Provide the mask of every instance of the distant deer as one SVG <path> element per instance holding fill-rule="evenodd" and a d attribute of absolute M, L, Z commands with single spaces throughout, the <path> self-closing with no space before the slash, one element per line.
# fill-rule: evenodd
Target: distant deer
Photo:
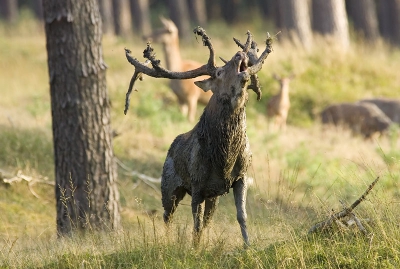
<path fill-rule="evenodd" d="M 273 78 L 278 81 L 280 85 L 280 89 L 278 93 L 270 98 L 267 104 L 267 115 L 270 119 L 274 118 L 274 127 L 277 129 L 286 130 L 286 123 L 289 110 L 291 105 L 289 95 L 289 85 L 290 81 L 294 78 L 293 74 L 288 77 L 280 77 L 274 73 Z"/>
<path fill-rule="evenodd" d="M 369 139 L 373 138 L 377 135 L 381 135 L 387 132 L 393 122 L 374 104 L 367 102 L 357 102 L 355 103 L 341 103 L 333 104 L 325 108 L 320 114 L 322 123 L 325 124 L 329 124 L 337 126 L 342 125 L 350 128 L 354 134 L 360 134 L 364 136 L 364 138 Z"/>
<path fill-rule="evenodd" d="M 400 99 L 396 99 L 380 97 L 380 98 L 365 99 L 361 100 L 360 101 L 360 102 L 365 103 L 370 103 L 375 104 L 378 108 L 382 110 L 383 113 L 387 116 L 395 123 L 399 125 L 400 125 Z"/>
<path fill-rule="evenodd" d="M 251 162 L 251 153 L 248 138 L 246 132 L 246 114 L 245 110 L 248 99 L 248 89 L 252 89 L 256 92 L 259 100 L 261 94 L 256 73 L 260 70 L 266 58 L 272 50 L 272 38 L 268 36 L 265 49 L 258 59 L 257 52 L 257 47 L 249 31 L 246 44 L 242 45 L 235 40 L 243 50 L 238 52 L 221 67 L 216 67 L 215 62 L 214 50 L 209 38 L 203 29 L 199 27 L 193 32 L 202 37 L 203 44 L 208 47 L 210 54 L 207 64 L 203 65 L 199 68 L 183 72 L 175 72 L 162 68 L 149 43 L 144 53 L 144 57 L 151 61 L 152 69 L 129 55 L 130 51 L 126 49 L 126 56 L 129 62 L 135 66 L 135 72 L 131 80 L 130 86 L 126 96 L 125 115 L 129 106 L 129 97 L 134 83 L 143 73 L 153 77 L 160 77 L 172 79 L 187 79 L 207 75 L 211 77 L 194 83 L 205 91 L 212 90 L 213 94 L 199 121 L 191 131 L 177 136 L 169 148 L 164 165 L 161 180 L 162 202 L 165 211 L 163 217 L 166 224 L 170 223 L 173 214 L 181 200 L 188 194 L 192 196 L 191 204 L 194 223 L 194 246 L 198 245 L 202 231 L 210 221 L 218 203 L 219 196 L 226 194 L 232 187 L 237 213 L 237 217 L 245 244 L 249 244 L 246 220 L 247 170 Z"/>
<path fill-rule="evenodd" d="M 161 17 L 160 19 L 164 27 L 154 31 L 151 35 L 144 37 L 150 41 L 161 43 L 163 46 L 165 56 L 166 66 L 169 70 L 179 72 L 194 69 L 199 67 L 203 64 L 190 60 L 183 60 L 180 53 L 178 29 L 172 21 Z M 170 86 L 175 95 L 177 96 L 181 111 L 183 115 L 188 117 L 189 121 L 192 122 L 195 120 L 197 105 L 198 102 L 204 105 L 208 103 L 212 93 L 211 91 L 205 92 L 203 91 L 194 84 L 194 79 L 188 79 L 186 80 L 170 80 Z M 207 77 L 203 77 L 204 80 Z"/>

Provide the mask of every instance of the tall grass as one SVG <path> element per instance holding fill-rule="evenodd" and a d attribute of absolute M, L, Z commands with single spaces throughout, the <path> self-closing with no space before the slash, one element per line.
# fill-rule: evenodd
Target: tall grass
<path fill-rule="evenodd" d="M 248 173 L 254 180 L 248 195 L 248 223 L 252 246 L 244 251 L 231 193 L 223 196 L 210 228 L 206 229 L 199 249 L 193 249 L 191 243 L 192 221 L 189 196 L 185 198 L 179 206 L 169 231 L 163 225 L 159 190 L 150 187 L 123 169 L 119 169 L 123 230 L 59 239 L 55 237 L 55 210 L 54 191 L 51 186 L 37 184 L 32 187 L 40 198 L 34 196 L 26 182 L 0 185 L 0 268 L 267 268 L 396 268 L 400 266 L 399 257 L 398 201 L 399 197 L 400 145 L 396 129 L 391 136 L 371 141 L 352 136 L 347 130 L 323 131 L 318 122 L 317 113 L 326 105 L 333 102 L 350 101 L 373 96 L 397 96 L 400 89 L 400 52 L 381 43 L 370 47 L 358 41 L 347 54 L 333 49 L 319 39 L 316 48 L 309 53 L 280 41 L 275 42 L 273 51 L 259 75 L 264 96 L 259 103 L 251 91 L 248 106 L 248 133 L 253 153 L 253 163 Z M 35 177 L 47 176 L 54 181 L 52 148 L 50 102 L 44 34 L 28 15 L 11 30 L 3 24 L 0 28 L 0 169 L 14 175 L 18 170 Z M 112 104 L 112 126 L 120 135 L 113 140 L 116 157 L 132 169 L 153 177 L 159 177 L 167 150 L 176 135 L 190 130 L 192 126 L 180 114 L 174 96 L 169 89 L 167 80 L 147 78 L 135 85 L 138 91 L 132 92 L 131 105 L 127 115 L 123 114 L 125 94 L 133 69 L 126 61 L 123 48 L 127 47 L 140 59 L 145 44 L 138 37 L 124 39 L 105 37 L 103 44 L 104 58 L 108 65 L 107 82 Z M 330 233 L 307 235 L 308 229 L 317 222 L 326 219 L 333 211 L 341 211 L 343 203 L 348 205 L 358 198 L 378 175 L 382 178 L 370 195 L 355 211 L 362 220 L 370 234 L 366 237 L 353 228 L 347 231 L 333 229 Z M 284 74 L 295 73 L 297 78 L 291 82 L 292 108 L 289 115 L 289 126 L 285 133 L 269 132 L 265 109 L 267 99 L 279 89 L 271 73 Z M 217 55 L 229 59 L 238 49 L 231 40 L 232 35 L 244 41 L 246 29 L 251 29 L 259 45 L 265 37 L 259 25 L 242 25 L 232 29 L 225 25 L 215 24 L 207 31 L 212 38 Z M 208 50 L 194 40 L 182 44 L 184 57 L 204 61 L 208 58 Z M 163 63 L 162 51 L 159 45 L 153 45 Z"/>

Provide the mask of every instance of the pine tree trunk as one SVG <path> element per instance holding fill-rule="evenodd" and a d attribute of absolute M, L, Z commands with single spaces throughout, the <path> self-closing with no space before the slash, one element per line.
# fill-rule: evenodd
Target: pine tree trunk
<path fill-rule="evenodd" d="M 131 32 L 131 28 L 132 22 L 131 18 L 130 5 L 129 0 L 112 0 L 113 13 L 114 25 L 114 31 L 116 35 L 121 36 L 126 36 L 130 34 Z"/>
<path fill-rule="evenodd" d="M 387 0 L 383 1 L 378 1 L 377 3 L 378 7 L 379 27 L 382 36 L 387 40 L 393 44 L 400 46 L 400 0 Z"/>
<path fill-rule="evenodd" d="M 179 31 L 179 36 L 184 39 L 187 39 L 189 35 L 191 32 L 190 27 L 189 14 L 188 6 L 186 0 L 168 0 L 168 4 L 170 17 L 177 27 Z"/>
<path fill-rule="evenodd" d="M 366 40 L 371 41 L 375 41 L 379 38 L 378 21 L 377 17 L 376 6 L 374 0 L 347 0 L 348 13 L 356 31 L 361 33 Z"/>
<path fill-rule="evenodd" d="M 207 23 L 206 5 L 205 0 L 189 0 L 188 3 L 189 10 L 191 19 L 195 24 L 200 26 L 205 27 Z"/>
<path fill-rule="evenodd" d="M 149 5 L 148 0 L 130 0 L 130 5 L 132 21 L 137 33 L 141 35 L 147 35 L 151 33 L 151 25 L 150 20 Z"/>
<path fill-rule="evenodd" d="M 312 45 L 312 37 L 311 24 L 310 20 L 309 11 L 308 0 L 281 0 L 278 2 L 279 12 L 281 16 L 281 25 L 283 29 L 283 36 L 291 39 L 295 43 L 300 43 L 305 49 L 310 49 Z"/>
<path fill-rule="evenodd" d="M 220 0 L 221 10 L 221 14 L 225 21 L 229 24 L 233 24 L 233 23 L 237 22 L 238 18 L 238 4 L 239 0 Z"/>
<path fill-rule="evenodd" d="M 8 23 L 14 23 L 17 21 L 18 17 L 18 7 L 17 0 L 0 0 L 0 18 Z"/>
<path fill-rule="evenodd" d="M 98 0 L 99 8 L 102 20 L 102 28 L 103 34 L 114 34 L 114 26 L 113 9 L 112 0 Z"/>
<path fill-rule="evenodd" d="M 333 37 L 335 44 L 340 46 L 342 50 L 347 50 L 350 45 L 348 23 L 344 0 L 312 0 L 312 28 L 317 32 L 323 35 Z"/>
<path fill-rule="evenodd" d="M 113 155 L 110 118 L 110 105 L 106 85 L 106 66 L 103 60 L 101 40 L 102 36 L 101 27 L 101 22 L 97 0 L 66 0 L 62 1 L 43 0 L 50 86 L 55 167 L 57 222 L 57 230 L 60 235 L 69 235 L 74 230 L 86 231 L 99 229 L 118 228 L 120 222 L 116 167 Z"/>

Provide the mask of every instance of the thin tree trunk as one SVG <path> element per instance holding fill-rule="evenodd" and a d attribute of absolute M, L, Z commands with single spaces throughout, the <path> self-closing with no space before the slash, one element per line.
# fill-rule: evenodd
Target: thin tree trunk
<path fill-rule="evenodd" d="M 74 229 L 84 231 L 100 229 L 118 228 L 120 223 L 116 168 L 113 153 L 110 118 L 110 105 L 106 85 L 106 66 L 103 60 L 101 40 L 102 36 L 100 15 L 97 0 L 67 0 L 61 1 L 43 0 L 50 87 L 54 149 L 55 167 L 57 222 L 57 230 L 59 235 L 69 235 Z"/>
<path fill-rule="evenodd" d="M 14 23 L 17 21 L 18 17 L 18 4 L 17 0 L 0 0 L 0 19 L 2 19 L 6 21 L 8 23 Z"/>
<path fill-rule="evenodd" d="M 381 33 L 384 38 L 393 44 L 400 46 L 400 0 L 387 0 L 383 1 L 378 1 L 377 3 L 378 7 L 379 27 Z"/>
<path fill-rule="evenodd" d="M 42 0 L 32 0 L 32 6 L 35 16 L 38 20 L 42 20 L 43 18 L 43 7 Z"/>
<path fill-rule="evenodd" d="M 131 32 L 131 26 L 132 22 L 131 17 L 129 0 L 112 0 L 113 11 L 114 25 L 114 31 L 116 35 L 121 36 L 126 36 L 130 34 Z"/>
<path fill-rule="evenodd" d="M 206 5 L 205 0 L 188 0 L 188 5 L 191 19 L 195 24 L 200 26 L 205 27 L 207 23 L 207 18 Z"/>
<path fill-rule="evenodd" d="M 239 13 L 238 8 L 239 0 L 220 0 L 221 10 L 222 16 L 227 23 L 231 24 L 237 22 Z"/>
<path fill-rule="evenodd" d="M 377 17 L 376 6 L 374 0 L 347 0 L 348 13 L 356 31 L 361 33 L 366 40 L 373 42 L 377 40 L 379 36 L 378 21 Z"/>
<path fill-rule="evenodd" d="M 188 8 L 186 0 L 168 0 L 168 4 L 170 17 L 171 19 L 175 24 L 178 28 L 179 32 L 179 36 L 184 39 L 188 39 L 189 33 L 191 33 L 190 28 L 189 16 L 188 12 Z"/>
<path fill-rule="evenodd" d="M 142 35 L 147 35 L 151 33 L 151 25 L 150 20 L 149 5 L 148 0 L 130 0 L 130 5 L 132 21 L 133 25 L 135 28 L 137 33 L 141 34 Z"/>
<path fill-rule="evenodd" d="M 288 37 L 295 43 L 300 43 L 303 47 L 307 49 L 311 49 L 312 43 L 312 37 L 311 24 L 310 20 L 309 11 L 308 0 L 280 0 L 278 4 L 281 17 L 282 26 L 283 30 L 283 36 Z"/>
<path fill-rule="evenodd" d="M 99 8 L 102 20 L 102 28 L 103 34 L 114 34 L 114 26 L 113 9 L 112 0 L 98 0 Z"/>
<path fill-rule="evenodd" d="M 350 45 L 350 41 L 348 27 L 348 23 L 344 0 L 312 0 L 312 26 L 315 31 L 323 35 L 332 37 L 335 41 L 344 51 L 348 49 Z"/>
<path fill-rule="evenodd" d="M 222 19 L 221 18 L 221 13 L 220 6 L 218 2 L 219 1 L 211 0 L 205 0 L 206 4 L 206 11 L 207 17 L 209 21 Z"/>

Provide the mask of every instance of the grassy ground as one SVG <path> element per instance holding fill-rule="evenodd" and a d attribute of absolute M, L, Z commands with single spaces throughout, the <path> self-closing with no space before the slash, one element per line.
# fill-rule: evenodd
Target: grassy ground
<path fill-rule="evenodd" d="M 249 175 L 255 179 L 248 196 L 249 230 L 252 244 L 249 249 L 243 251 L 239 227 L 236 220 L 232 194 L 223 197 L 210 228 L 206 230 L 200 249 L 194 250 L 191 246 L 192 222 L 189 197 L 185 198 L 179 208 L 170 231 L 166 231 L 162 222 L 159 185 L 154 189 L 134 177 L 125 175 L 129 172 L 120 167 L 118 171 L 124 231 L 90 235 L 61 240 L 55 238 L 55 206 L 53 186 L 45 184 L 29 185 L 24 181 L 10 185 L 0 183 L 0 268 L 281 268 L 399 268 L 400 239 L 398 224 L 400 142 L 396 135 L 368 141 L 352 136 L 345 130 L 323 131 L 315 115 L 326 105 L 338 101 L 350 101 L 373 96 L 398 96 L 400 91 L 400 51 L 381 44 L 372 47 L 358 42 L 347 54 L 319 40 L 312 51 L 306 52 L 278 41 L 259 76 L 263 87 L 263 98 L 259 103 L 251 92 L 248 107 L 248 133 L 253 153 L 253 163 Z M 0 168 L 3 174 L 15 175 L 19 171 L 26 175 L 54 182 L 50 103 L 44 34 L 42 28 L 28 20 L 10 30 L 3 25 L 0 28 Z M 146 44 L 138 38 L 122 39 L 104 37 L 103 49 L 105 60 L 109 67 L 107 75 L 108 88 L 112 102 L 112 126 L 120 135 L 114 139 L 115 156 L 131 169 L 153 177 L 159 177 L 167 150 L 174 137 L 192 127 L 180 114 L 166 80 L 146 78 L 136 86 L 139 91 L 132 94 L 130 111 L 126 117 L 123 113 L 125 95 L 133 69 L 126 61 L 123 48 L 128 47 L 139 59 Z M 356 200 L 378 175 L 381 179 L 366 201 L 356 208 L 356 213 L 364 222 L 370 235 L 366 237 L 355 229 L 316 235 L 307 235 L 308 229 L 317 222 L 326 218 L 334 211 L 339 211 Z M 289 127 L 285 133 L 270 132 L 265 114 L 265 105 L 269 97 L 277 91 L 278 85 L 272 78 L 273 73 L 284 74 L 296 73 L 296 78 L 291 84 L 292 107 L 289 117 Z M 231 39 L 232 35 L 244 41 L 246 29 L 251 29 L 259 45 L 266 34 L 246 24 L 233 29 L 223 25 L 211 25 L 207 32 L 212 38 L 217 55 L 229 59 L 237 50 Z M 204 61 L 208 57 L 206 48 L 194 40 L 185 44 L 183 52 L 184 57 Z M 154 45 L 158 55 L 162 57 L 161 47 Z"/>

